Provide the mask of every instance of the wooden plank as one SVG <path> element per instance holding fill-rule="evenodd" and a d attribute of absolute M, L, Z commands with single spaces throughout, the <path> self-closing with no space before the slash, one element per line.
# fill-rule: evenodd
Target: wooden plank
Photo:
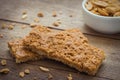
<path fill-rule="evenodd" d="M 10 72 L 7 74 L 0 74 L 0 80 L 34 80 L 34 76 L 35 78 L 36 76 L 37 80 L 49 80 L 48 77 L 48 75 L 49 73 L 53 75 L 53 79 L 51 80 L 67 80 L 67 77 L 69 73 L 72 74 L 74 80 L 84 80 L 82 79 L 87 80 L 111 80 L 109 79 L 108 79 L 96 77 L 89 76 L 82 74 L 72 72 L 61 70 L 50 68 L 46 67 L 51 71 L 49 72 L 44 72 L 39 69 L 39 67 L 41 64 L 40 62 L 39 65 L 33 65 L 24 63 L 22 64 L 15 64 L 15 62 L 8 60 L 7 61 L 7 66 L 1 66 L 0 64 L 0 69 L 6 68 L 5 67 L 10 69 Z M 19 72 L 26 70 L 24 69 L 28 69 L 30 70 L 30 74 L 26 75 L 25 76 L 24 78 L 20 78 L 19 76 Z M 1 62 L 1 58 L 0 60 Z"/>
<path fill-rule="evenodd" d="M 120 65 L 120 57 L 119 59 L 120 53 L 119 55 L 120 51 L 120 48 L 119 50 L 120 45 L 118 44 L 120 44 L 120 40 L 116 40 L 107 38 L 98 37 L 89 35 L 85 35 L 89 40 L 92 45 L 96 45 L 95 46 L 104 50 L 106 54 L 106 59 L 100 69 L 96 76 L 98 77 L 102 77 L 112 79 L 119 80 L 120 78 L 119 73 L 120 75 L 120 69 L 119 71 Z M 9 59 L 13 61 L 14 64 L 15 62 L 9 53 L 9 50 L 7 46 L 7 42 L 12 39 L 15 38 L 19 38 L 24 36 L 28 34 L 31 29 L 27 24 L 25 29 L 22 29 L 23 24 L 19 24 L 17 23 L 15 24 L 15 28 L 12 30 L 5 29 L 1 29 L 1 26 L 3 23 L 8 24 L 14 24 L 12 23 L 7 22 L 3 21 L 0 21 L 0 34 L 4 34 L 3 38 L 0 38 L 0 58 L 2 58 Z M 46 59 L 44 60 L 29 62 L 26 64 L 36 65 L 40 65 L 59 70 L 67 71 L 77 73 L 78 71 L 67 66 L 62 64 L 63 63 L 55 62 L 57 61 L 47 60 Z M 83 73 L 80 73 L 80 75 L 83 75 Z"/>
<path fill-rule="evenodd" d="M 38 17 L 37 16 L 37 14 L 40 10 L 41 11 L 43 12 L 45 16 L 42 18 L 40 18 L 40 24 L 43 24 L 44 25 L 53 27 L 52 23 L 58 19 L 60 19 L 62 23 L 58 28 L 62 29 L 75 28 L 80 28 L 83 33 L 99 36 L 112 38 L 119 39 L 120 39 L 120 34 L 111 35 L 107 35 L 96 32 L 94 30 L 90 29 L 85 25 L 83 20 L 81 8 L 81 4 L 82 0 L 70 0 L 72 1 L 66 0 L 61 0 L 63 1 L 57 0 L 34 0 L 34 2 L 31 0 L 1 0 L 0 3 L 0 19 L 4 19 L 16 21 L 21 22 L 29 23 L 33 22 L 34 18 Z M 26 10 L 28 14 L 28 18 L 26 20 L 22 20 L 21 18 L 22 16 L 22 12 L 24 11 Z M 58 16 L 56 17 L 52 17 L 52 13 L 53 11 L 57 11 Z M 69 17 L 69 15 L 71 15 L 72 13 L 73 17 Z M 62 12 L 62 15 L 58 13 Z"/>

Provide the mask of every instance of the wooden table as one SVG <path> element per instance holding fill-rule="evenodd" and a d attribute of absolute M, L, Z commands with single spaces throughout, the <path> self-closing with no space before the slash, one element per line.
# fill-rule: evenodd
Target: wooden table
<path fill-rule="evenodd" d="M 81 8 L 81 4 L 82 0 L 1 0 L 0 3 L 0 34 L 3 34 L 3 38 L 0 38 L 0 60 L 5 59 L 7 60 L 7 65 L 5 66 L 1 66 L 0 64 L 0 69 L 5 68 L 9 68 L 10 72 L 7 74 L 0 74 L 0 80 L 34 80 L 35 76 L 38 80 L 48 80 L 48 75 L 49 73 L 53 75 L 53 80 L 67 80 L 67 77 L 70 72 L 73 76 L 73 80 L 120 80 L 120 34 L 110 35 L 101 34 L 90 29 L 91 28 L 86 27 L 83 21 L 82 13 Z M 96 75 L 97 76 L 90 76 L 86 74 L 78 72 L 78 71 L 63 64 L 62 63 L 51 60 L 45 59 L 46 60 L 32 61 L 20 64 L 16 64 L 15 61 L 9 53 L 9 50 L 7 46 L 7 42 L 12 39 L 22 37 L 28 34 L 31 29 L 28 25 L 33 22 L 34 18 L 37 18 L 37 14 L 38 12 L 42 12 L 44 13 L 44 17 L 40 19 L 40 23 L 44 25 L 53 27 L 54 28 L 62 29 L 77 28 L 81 29 L 81 30 L 89 40 L 91 44 L 104 50 L 106 54 L 106 58 L 101 67 Z M 20 71 L 23 71 L 28 68 L 30 69 L 30 74 L 25 76 L 24 78 L 20 78 L 18 74 L 19 74 Z M 1 28 L 3 24 L 8 24 L 6 25 L 15 24 L 14 30 L 2 29 Z M 40 70 L 39 71 L 39 66 L 43 66 L 49 68 L 51 72 L 44 72 Z M 51 24 L 55 21 L 58 20 L 59 18 L 62 24 L 58 27 L 55 27 Z M 28 18 L 25 21 L 21 19 L 23 11 L 27 11 Z M 52 12 L 54 11 L 58 12 L 57 13 L 57 17 L 52 17 Z M 22 30 L 22 26 L 26 26 L 26 28 Z M 71 15 L 74 17 L 69 17 Z"/>

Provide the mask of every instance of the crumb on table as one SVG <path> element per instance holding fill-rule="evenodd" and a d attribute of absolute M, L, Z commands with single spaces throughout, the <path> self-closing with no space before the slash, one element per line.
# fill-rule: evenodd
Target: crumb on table
<path fill-rule="evenodd" d="M 3 66 L 7 65 L 7 61 L 5 60 L 1 60 L 1 65 Z"/>
<path fill-rule="evenodd" d="M 31 73 L 30 72 L 30 70 L 29 69 L 25 69 L 24 73 L 25 72 L 27 74 Z"/>
<path fill-rule="evenodd" d="M 24 72 L 19 72 L 19 75 L 22 79 L 25 75 Z"/>
<path fill-rule="evenodd" d="M 49 72 L 50 70 L 48 68 L 40 66 L 39 69 L 45 72 Z"/>
<path fill-rule="evenodd" d="M 0 70 L 0 73 L 6 74 L 10 72 L 11 71 L 7 68 L 4 68 Z"/>
<path fill-rule="evenodd" d="M 41 12 L 40 12 L 36 15 L 39 17 L 44 17 L 44 14 Z"/>

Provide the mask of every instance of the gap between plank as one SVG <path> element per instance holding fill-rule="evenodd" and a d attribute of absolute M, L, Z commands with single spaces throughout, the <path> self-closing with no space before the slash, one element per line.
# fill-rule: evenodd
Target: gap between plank
<path fill-rule="evenodd" d="M 120 40 L 120 39 L 110 37 L 106 37 L 98 34 L 92 34 L 83 32 L 83 34 L 92 36 L 105 38 L 117 40 Z M 30 23 L 22 22 L 12 20 L 4 19 L 0 19 L 1 21 L 5 21 L 15 23 L 21 24 L 30 25 Z M 64 29 L 56 28 L 48 26 L 46 27 L 57 30 L 66 30 Z"/>

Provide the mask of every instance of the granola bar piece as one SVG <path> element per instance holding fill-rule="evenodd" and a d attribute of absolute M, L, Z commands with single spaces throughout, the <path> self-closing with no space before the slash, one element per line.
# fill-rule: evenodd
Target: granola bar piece
<path fill-rule="evenodd" d="M 84 72 L 90 75 L 95 75 L 99 68 L 101 64 L 105 57 L 103 51 L 97 48 L 90 45 L 86 37 L 81 33 L 79 29 L 73 29 L 62 31 L 52 31 L 51 29 L 43 27 L 37 26 L 39 27 L 35 27 L 30 33 L 30 34 L 23 39 L 23 44 L 34 52 L 44 56 L 50 59 L 56 60 L 75 68 L 81 72 Z"/>
<path fill-rule="evenodd" d="M 10 41 L 8 42 L 8 46 L 10 50 L 10 52 L 15 59 L 16 59 L 16 63 L 26 62 L 27 61 L 34 60 L 38 60 L 44 57 L 37 54 L 35 54 L 29 50 L 28 50 L 24 48 L 22 39 L 15 39 L 17 40 Z"/>

